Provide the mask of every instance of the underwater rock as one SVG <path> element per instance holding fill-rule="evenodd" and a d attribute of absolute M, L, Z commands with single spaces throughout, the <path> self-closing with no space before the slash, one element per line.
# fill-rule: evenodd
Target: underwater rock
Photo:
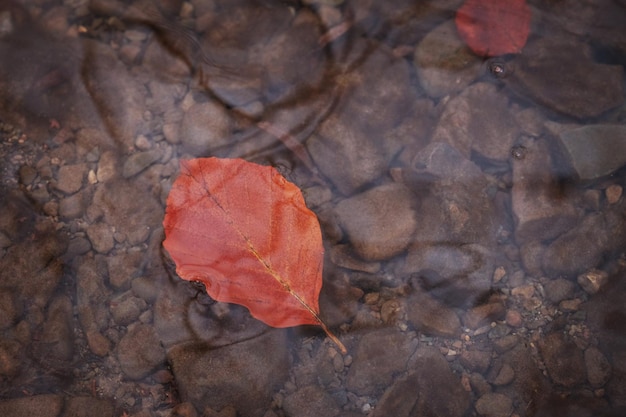
<path fill-rule="evenodd" d="M 392 416 L 397 417 L 432 416 L 462 417 L 469 406 L 469 394 L 463 387 L 460 380 L 452 371 L 444 356 L 434 347 L 421 347 L 415 353 L 413 366 L 415 370 L 410 371 L 407 376 L 395 380 L 384 393 L 371 417 L 377 417 Z"/>
<path fill-rule="evenodd" d="M 569 40 L 556 40 L 552 37 L 546 37 L 529 42 L 522 53 L 505 65 L 506 74 L 503 79 L 506 85 L 515 92 L 560 113 L 580 119 L 595 117 L 623 103 L 624 95 L 622 78 L 624 73 L 622 65 L 611 65 L 598 63 L 591 59 L 588 45 Z"/>
<path fill-rule="evenodd" d="M 376 187 L 342 201 L 337 205 L 336 210 L 339 224 L 344 228 L 354 249 L 363 259 L 376 261 L 390 258 L 402 252 L 410 242 L 416 227 L 415 213 L 412 208 L 413 196 L 410 190 L 402 184 L 394 183 Z"/>
<path fill-rule="evenodd" d="M 558 136 L 566 157 L 581 180 L 592 180 L 612 173 L 626 164 L 626 127 L 619 125 L 591 125 L 564 131 Z"/>
<path fill-rule="evenodd" d="M 437 98 L 458 92 L 465 88 L 481 74 L 482 60 L 472 52 L 460 38 L 453 20 L 448 20 L 428 33 L 415 48 L 414 61 L 420 83 L 430 97 Z"/>
<path fill-rule="evenodd" d="M 172 366 L 182 400 L 192 402 L 197 409 L 208 407 L 219 410 L 230 405 L 237 410 L 237 414 L 253 417 L 262 417 L 269 408 L 272 401 L 272 395 L 287 379 L 289 363 L 288 344 L 286 338 L 286 330 L 276 329 L 242 342 L 211 350 L 210 345 L 200 342 L 185 343 L 174 347 L 168 353 L 168 358 Z"/>
<path fill-rule="evenodd" d="M 521 144 L 520 149 L 523 153 L 517 158 L 513 158 L 512 164 L 513 168 L 512 207 L 513 214 L 516 225 L 515 234 L 516 241 L 521 244 L 533 241 L 541 241 L 554 238 L 572 227 L 578 221 L 578 214 L 570 199 L 563 196 L 563 192 L 558 189 L 556 177 L 553 172 L 551 157 L 546 143 L 540 139 L 536 140 L 528 139 Z"/>

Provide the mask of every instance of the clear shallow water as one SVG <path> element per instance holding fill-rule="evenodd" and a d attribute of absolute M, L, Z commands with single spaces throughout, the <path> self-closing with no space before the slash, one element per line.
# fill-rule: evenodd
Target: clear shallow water
<path fill-rule="evenodd" d="M 624 210 L 623 129 L 624 36 L 618 25 L 625 6 L 610 1 L 531 3 L 531 34 L 521 55 L 485 59 L 474 56 L 457 36 L 452 18 L 461 2 L 318 2 L 262 2 L 122 3 L 99 1 L 2 3 L 0 111 L 2 142 L 1 282 L 0 409 L 8 415 L 24 412 L 55 416 L 75 410 L 106 415 L 238 415 L 245 416 L 370 415 L 620 415 L 625 402 L 623 343 Z M 201 288 L 179 279 L 162 245 L 164 204 L 181 159 L 206 156 L 237 157 L 274 166 L 302 189 L 322 228 L 326 252 L 320 308 L 322 317 L 349 349 L 343 356 L 318 328 L 271 329 L 251 317 L 244 307 L 213 302 Z"/>

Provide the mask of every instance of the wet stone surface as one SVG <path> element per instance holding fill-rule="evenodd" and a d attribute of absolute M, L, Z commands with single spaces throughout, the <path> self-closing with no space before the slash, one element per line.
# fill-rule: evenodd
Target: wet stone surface
<path fill-rule="evenodd" d="M 531 37 L 519 55 L 484 59 L 473 54 L 458 37 L 453 16 L 464 1 L 244 0 L 92 1 L 27 0 L 0 2 L 0 246 L 0 416 L 250 417 L 365 416 L 529 417 L 626 415 L 626 199 L 624 79 L 624 1 L 596 0 L 532 3 Z M 253 318 L 245 307 L 213 301 L 203 287 L 180 279 L 163 245 L 165 201 L 183 159 L 208 156 L 237 157 L 276 168 L 299 187 L 321 224 L 325 253 L 320 315 L 349 350 L 344 355 L 316 325 L 276 330 Z"/>

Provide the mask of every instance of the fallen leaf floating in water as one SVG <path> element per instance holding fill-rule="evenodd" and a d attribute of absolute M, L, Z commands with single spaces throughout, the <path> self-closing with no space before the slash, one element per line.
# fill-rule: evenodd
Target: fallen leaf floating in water
<path fill-rule="evenodd" d="M 497 56 L 512 53 L 519 53 L 526 43 L 530 30 L 531 12 L 525 0 L 467 0 L 456 13 L 455 23 L 460 36 L 474 53 L 481 56 Z"/>
<path fill-rule="evenodd" d="M 320 319 L 318 299 L 322 284 L 323 248 L 320 228 L 316 215 L 307 208 L 299 188 L 288 181 L 274 168 L 251 163 L 241 159 L 199 158 L 181 162 L 181 173 L 174 183 L 168 197 L 164 225 L 166 240 L 162 243 L 176 264 L 176 270 L 181 279 L 204 282 L 209 296 L 219 301 L 245 305 L 254 317 L 273 327 L 290 327 L 300 325 L 319 325 L 345 354 L 346 349 Z"/>

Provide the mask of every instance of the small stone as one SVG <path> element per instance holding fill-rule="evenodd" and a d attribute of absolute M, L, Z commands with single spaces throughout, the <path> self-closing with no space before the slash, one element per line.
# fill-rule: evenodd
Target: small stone
<path fill-rule="evenodd" d="M 616 184 L 613 184 L 606 188 L 605 193 L 607 201 L 609 204 L 613 204 L 617 203 L 620 199 L 622 195 L 623 190 L 621 186 Z"/>
<path fill-rule="evenodd" d="M 609 381 L 612 371 L 611 365 L 605 355 L 597 348 L 592 346 L 586 349 L 584 355 L 585 364 L 587 372 L 587 377 L 591 385 L 596 388 L 601 387 Z"/>
<path fill-rule="evenodd" d="M 461 332 L 461 324 L 458 316 L 454 311 L 426 293 L 419 293 L 410 297 L 406 305 L 408 321 L 418 329 L 430 335 L 434 335 L 446 337 L 457 337 Z"/>
<path fill-rule="evenodd" d="M 0 292 L 0 331 L 8 328 L 15 324 L 20 312 L 18 308 L 18 304 L 16 304 L 13 298 L 12 292 L 8 290 L 2 289 Z"/>
<path fill-rule="evenodd" d="M 111 229 L 107 224 L 103 223 L 99 223 L 91 225 L 87 228 L 87 235 L 93 247 L 97 252 L 103 253 L 107 253 L 113 248 L 115 243 L 113 237 L 113 233 Z"/>
<path fill-rule="evenodd" d="M 520 297 L 524 299 L 529 299 L 535 294 L 535 290 L 534 285 L 530 284 L 529 284 L 521 286 L 517 287 L 516 287 L 511 290 L 511 295 L 513 296 Z"/>
<path fill-rule="evenodd" d="M 590 180 L 608 175 L 626 164 L 626 127 L 619 125 L 590 125 L 565 131 L 559 134 L 559 138 L 565 149 L 571 165 L 582 180 Z"/>
<path fill-rule="evenodd" d="M 556 278 L 558 279 L 551 280 L 544 284 L 544 290 L 546 298 L 553 304 L 557 304 L 564 300 L 569 298 L 573 296 L 575 289 L 575 285 L 572 281 L 562 278 Z"/>
<path fill-rule="evenodd" d="M 345 230 L 355 250 L 364 260 L 382 260 L 390 258 L 402 252 L 410 242 L 417 225 L 413 208 L 413 194 L 406 186 L 396 183 L 379 186 L 340 202 L 336 207 L 336 211 L 340 224 Z"/>
<path fill-rule="evenodd" d="M 510 384 L 513 380 L 515 376 L 515 371 L 510 365 L 505 363 L 502 366 L 496 377 L 493 381 L 494 385 L 500 386 L 504 386 Z"/>
<path fill-rule="evenodd" d="M 473 372 L 485 373 L 489 367 L 491 363 L 491 351 L 473 350 L 467 350 L 461 353 L 460 359 L 460 363 L 466 368 Z"/>
<path fill-rule="evenodd" d="M 594 269 L 578 276 L 577 279 L 578 284 L 589 294 L 595 294 L 605 285 L 608 280 L 608 273 L 601 270 Z"/>
<path fill-rule="evenodd" d="M 116 154 L 111 151 L 105 151 L 100 157 L 97 170 L 96 175 L 98 182 L 106 182 L 114 178 L 117 174 L 117 158 Z"/>
<path fill-rule="evenodd" d="M 57 179 L 56 188 L 65 193 L 66 194 L 73 194 L 81 189 L 83 180 L 87 171 L 87 168 L 85 164 L 77 164 L 75 165 L 66 165 L 59 168 Z"/>
<path fill-rule="evenodd" d="M 117 351 L 117 356 L 124 374 L 130 378 L 136 380 L 145 377 L 159 365 L 165 362 L 166 357 L 165 352 L 153 327 L 148 325 L 140 324 L 131 328 L 119 343 Z"/>
<path fill-rule="evenodd" d="M 83 201 L 83 197 L 80 192 L 75 194 L 64 198 L 59 201 L 58 210 L 58 214 L 61 218 L 66 219 L 73 219 L 78 217 L 82 215 L 84 210 Z"/>
<path fill-rule="evenodd" d="M 517 328 L 522 326 L 523 322 L 522 316 L 519 311 L 515 310 L 507 310 L 507 312 L 505 318 L 506 323 L 510 326 L 513 327 Z"/>
<path fill-rule="evenodd" d="M 548 335 L 539 341 L 539 349 L 547 369 L 549 375 L 554 383 L 570 388 L 584 382 L 586 378 L 585 364 L 582 352 L 571 339 L 559 332 L 555 332 Z"/>
<path fill-rule="evenodd" d="M 287 415 L 294 416 L 310 417 L 325 416 L 333 417 L 340 414 L 341 409 L 331 395 L 321 388 L 315 385 L 310 385 L 300 389 L 294 393 L 289 395 L 284 399 L 283 408 Z"/>
<path fill-rule="evenodd" d="M 494 271 L 493 277 L 493 281 L 494 283 L 498 283 L 505 277 L 507 273 L 505 268 L 501 266 L 498 266 Z"/>
<path fill-rule="evenodd" d="M 27 165 L 22 165 L 24 166 L 20 167 L 19 172 L 20 182 L 25 185 L 28 185 L 32 183 L 35 179 L 37 175 L 37 171 L 34 167 Z"/>
<path fill-rule="evenodd" d="M 576 298 L 574 299 L 568 300 L 564 300 L 559 303 L 559 308 L 564 311 L 578 311 L 582 303 L 581 299 Z"/>
<path fill-rule="evenodd" d="M 496 393 L 487 393 L 482 396 L 476 401 L 475 408 L 479 415 L 486 417 L 509 417 L 513 410 L 513 404 L 511 399 L 507 395 Z"/>
<path fill-rule="evenodd" d="M 493 302 L 495 303 L 484 304 L 473 308 L 467 311 L 463 316 L 463 324 L 470 329 L 476 329 L 485 324 L 497 320 L 501 320 L 505 315 L 505 309 L 501 302 Z"/>
<path fill-rule="evenodd" d="M 162 155 L 161 149 L 155 149 L 150 151 L 138 152 L 133 154 L 128 157 L 125 162 L 123 168 L 123 172 L 122 174 L 124 178 L 129 178 L 134 176 L 141 172 L 160 159 Z"/>

